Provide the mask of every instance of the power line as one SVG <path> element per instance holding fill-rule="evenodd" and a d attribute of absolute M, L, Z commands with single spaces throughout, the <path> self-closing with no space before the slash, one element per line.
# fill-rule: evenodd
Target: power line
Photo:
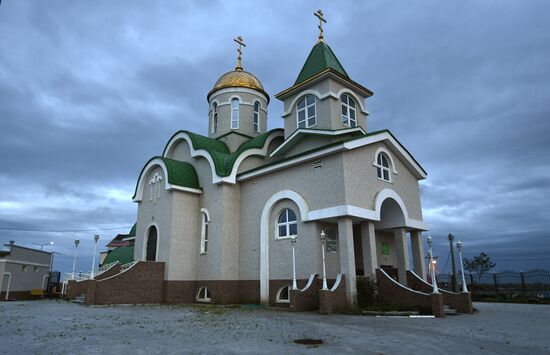
<path fill-rule="evenodd" d="M 123 227 L 104 228 L 88 229 L 38 229 L 22 228 L 0 227 L 0 230 L 18 231 L 37 232 L 84 232 L 107 231 L 113 230 L 128 229 L 133 227 L 131 226 L 125 226 Z"/>

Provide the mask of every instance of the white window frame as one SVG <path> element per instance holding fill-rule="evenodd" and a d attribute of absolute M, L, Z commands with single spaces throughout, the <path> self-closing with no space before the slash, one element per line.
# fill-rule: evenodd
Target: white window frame
<path fill-rule="evenodd" d="M 240 100 L 237 98 L 232 98 L 230 102 L 231 108 L 231 129 L 238 129 L 239 127 L 239 117 L 240 113 L 239 112 Z M 234 103 L 236 103 L 236 107 L 234 107 Z"/>
<path fill-rule="evenodd" d="M 276 223 L 276 239 L 289 239 L 292 237 L 297 237 L 298 235 L 298 217 L 294 211 L 290 208 L 283 208 L 279 214 L 278 212 Z M 281 226 L 284 226 L 286 230 L 287 235 L 283 236 L 280 235 L 279 232 Z M 279 222 L 279 217 L 284 213 L 286 213 L 286 222 Z M 290 226 L 292 225 L 296 225 L 296 234 L 290 234 Z M 289 216 L 288 211 L 292 212 L 296 218 L 294 221 L 289 221 Z"/>
<path fill-rule="evenodd" d="M 260 133 L 260 118 L 261 104 L 257 101 L 255 101 L 254 104 L 253 114 L 253 118 L 254 132 L 256 133 Z"/>
<path fill-rule="evenodd" d="M 201 209 L 201 235 L 200 250 L 200 254 L 203 255 L 207 254 L 208 250 L 208 227 L 210 220 L 209 212 L 205 209 Z"/>
<path fill-rule="evenodd" d="M 391 159 L 387 154 L 386 152 L 379 152 L 376 157 L 374 166 L 375 165 L 377 169 L 377 178 L 380 180 L 387 182 L 392 182 L 392 177 L 391 173 L 392 163 Z M 386 161 L 387 165 L 388 166 L 384 166 L 383 163 L 382 158 Z M 388 179 L 384 178 L 384 173 L 387 173 Z"/>
<path fill-rule="evenodd" d="M 207 286 L 201 286 L 197 292 L 195 300 L 198 302 L 210 303 L 211 301 L 211 295 L 208 297 L 210 293 Z M 204 297 L 200 299 L 200 295 L 202 290 L 204 290 Z"/>
<path fill-rule="evenodd" d="M 290 293 L 291 287 L 290 285 L 286 285 L 279 288 L 276 294 L 276 303 L 290 303 Z M 288 295 L 288 299 L 282 299 L 280 298 L 282 291 L 286 288 L 288 289 L 287 293 Z"/>
<path fill-rule="evenodd" d="M 218 114 L 217 109 L 218 105 L 216 101 L 212 105 L 212 121 L 211 134 L 215 134 L 217 132 L 218 122 Z"/>
<path fill-rule="evenodd" d="M 353 128 L 357 127 L 357 110 L 356 108 L 357 104 L 351 95 L 343 93 L 340 97 L 341 105 L 341 109 L 345 107 L 347 114 L 341 113 L 342 123 L 347 126 Z M 353 114 L 354 118 L 351 117 L 351 112 L 355 113 Z M 354 104 L 350 106 L 350 100 Z M 353 126 L 352 124 L 353 121 Z"/>
<path fill-rule="evenodd" d="M 297 128 L 308 128 L 315 126 L 317 124 L 316 115 L 316 110 L 317 96 L 309 94 L 302 97 L 296 104 L 296 116 Z M 313 106 L 314 112 L 313 116 L 308 117 L 308 109 Z M 302 121 L 299 119 L 300 112 L 304 112 L 304 120 Z M 313 103 L 307 104 L 307 98 L 313 98 Z M 303 100 L 304 102 L 304 107 L 300 108 L 298 107 Z M 309 124 L 309 121 L 312 117 L 314 121 L 313 124 Z M 303 122 L 305 126 L 301 127 L 300 125 L 301 122 Z"/>

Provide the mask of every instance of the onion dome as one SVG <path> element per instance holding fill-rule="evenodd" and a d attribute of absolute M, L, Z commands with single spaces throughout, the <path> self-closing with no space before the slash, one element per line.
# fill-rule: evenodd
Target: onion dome
<path fill-rule="evenodd" d="M 239 68 L 224 74 L 218 79 L 213 88 L 208 94 L 207 99 L 210 99 L 210 96 L 215 92 L 224 88 L 245 88 L 255 90 L 260 92 L 265 95 L 269 103 L 269 97 L 267 93 L 266 93 L 262 84 L 257 77 L 250 73 Z"/>

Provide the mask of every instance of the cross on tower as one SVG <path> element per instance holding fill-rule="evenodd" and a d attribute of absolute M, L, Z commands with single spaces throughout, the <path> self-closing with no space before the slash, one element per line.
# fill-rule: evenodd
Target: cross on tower
<path fill-rule="evenodd" d="M 238 54 L 236 70 L 241 71 L 243 70 L 241 63 L 242 47 L 242 46 L 246 47 L 246 46 L 242 37 L 240 36 L 239 36 L 233 40 L 238 44 L 238 50 L 237 48 Z"/>
<path fill-rule="evenodd" d="M 327 22 L 324 17 L 323 11 L 319 9 L 318 11 L 313 14 L 319 19 L 319 23 L 318 27 L 320 31 L 319 38 L 318 36 L 319 41 L 323 41 L 324 40 L 323 31 L 323 27 L 322 29 L 323 22 L 326 23 L 328 23 Z"/>

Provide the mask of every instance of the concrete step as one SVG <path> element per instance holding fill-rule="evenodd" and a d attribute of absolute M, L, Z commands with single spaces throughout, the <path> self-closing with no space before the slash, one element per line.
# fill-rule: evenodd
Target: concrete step
<path fill-rule="evenodd" d="M 457 315 L 461 314 L 457 312 L 456 309 L 453 309 L 448 306 L 449 305 L 444 305 L 444 311 L 445 315 Z"/>
<path fill-rule="evenodd" d="M 73 303 L 84 304 L 85 302 L 85 296 L 79 296 L 77 297 L 76 297 L 73 299 L 69 301 Z"/>

